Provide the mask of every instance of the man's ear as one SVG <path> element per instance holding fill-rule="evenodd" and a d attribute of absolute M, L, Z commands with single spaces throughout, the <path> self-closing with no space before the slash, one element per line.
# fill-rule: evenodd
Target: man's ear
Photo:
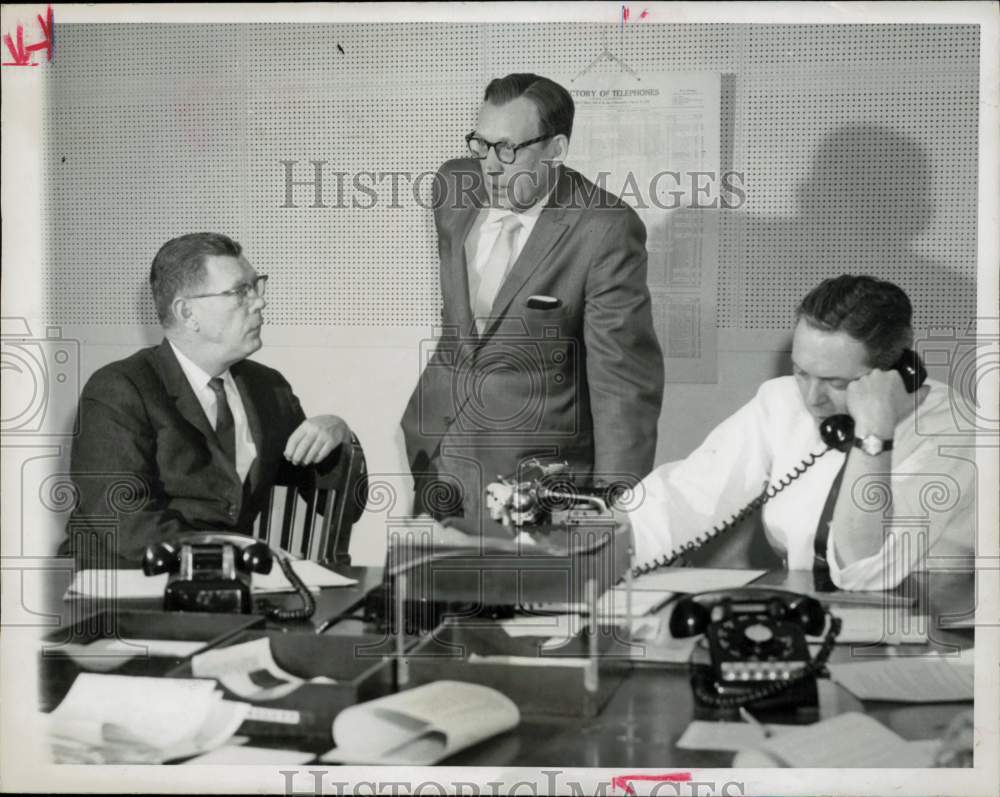
<path fill-rule="evenodd" d="M 197 331 L 199 327 L 198 321 L 195 315 L 193 306 L 184 297 L 175 297 L 171 305 L 173 315 L 178 325 L 182 326 L 193 331 Z"/>
<path fill-rule="evenodd" d="M 569 140 L 567 136 L 563 134 L 559 134 L 553 137 L 551 145 L 551 155 L 550 159 L 554 165 L 562 164 L 565 160 L 568 154 L 569 144 Z"/>

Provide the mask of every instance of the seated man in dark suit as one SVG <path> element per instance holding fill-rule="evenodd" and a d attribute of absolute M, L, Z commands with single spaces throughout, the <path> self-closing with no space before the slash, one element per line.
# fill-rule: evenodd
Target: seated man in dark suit
<path fill-rule="evenodd" d="M 71 473 L 79 495 L 59 554 L 73 556 L 80 567 L 138 567 L 146 546 L 187 530 L 250 532 L 284 459 L 298 466 L 319 463 L 351 435 L 346 423 L 331 414 L 307 419 L 292 389 L 279 372 L 245 358 L 259 349 L 266 275 L 259 275 L 242 255 L 241 245 L 222 235 L 197 232 L 166 242 L 153 260 L 149 282 L 166 340 L 98 370 L 83 388 L 78 411 L 79 435 L 72 446 Z"/>

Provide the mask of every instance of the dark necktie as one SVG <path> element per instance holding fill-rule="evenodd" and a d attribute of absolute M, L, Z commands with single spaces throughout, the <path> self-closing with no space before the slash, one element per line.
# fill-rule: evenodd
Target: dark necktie
<path fill-rule="evenodd" d="M 227 400 L 223 380 L 218 377 L 209 380 L 209 386 L 216 395 L 217 411 L 215 432 L 222 447 L 231 464 L 235 467 L 236 461 L 235 450 L 236 446 L 235 437 L 235 426 L 231 409 Z"/>
<path fill-rule="evenodd" d="M 827 592 L 835 590 L 836 586 L 832 581 L 826 555 L 831 521 L 838 498 L 847 461 L 846 457 L 831 485 L 825 504 L 821 513 L 815 536 L 813 570 L 814 590 L 818 592 Z"/>

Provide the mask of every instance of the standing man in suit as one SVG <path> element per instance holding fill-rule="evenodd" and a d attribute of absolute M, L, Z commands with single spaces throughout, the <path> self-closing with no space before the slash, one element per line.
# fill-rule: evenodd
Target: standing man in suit
<path fill-rule="evenodd" d="M 149 282 L 166 340 L 98 370 L 83 388 L 78 411 L 79 435 L 72 446 L 71 473 L 79 496 L 59 554 L 73 556 L 81 567 L 137 567 L 147 546 L 186 531 L 211 530 L 250 533 L 283 460 L 302 466 L 320 462 L 351 435 L 347 425 L 335 415 L 321 415 L 307 420 L 292 389 L 279 372 L 245 359 L 260 348 L 267 275 L 259 275 L 242 255 L 241 245 L 221 234 L 197 233 L 173 239 L 162 246 L 152 264 Z"/>
<path fill-rule="evenodd" d="M 484 527 L 483 492 L 499 476 L 511 476 L 531 457 L 566 460 L 575 473 L 605 481 L 636 482 L 652 470 L 664 381 L 663 358 L 653 327 L 646 277 L 645 227 L 633 209 L 565 166 L 575 106 L 569 92 L 553 81 L 531 74 L 512 74 L 489 83 L 475 128 L 466 138 L 471 157 L 446 162 L 435 177 L 434 201 L 443 303 L 443 331 L 404 413 L 402 425 L 416 490 L 415 511 L 462 518 L 465 531 L 478 532 Z"/>

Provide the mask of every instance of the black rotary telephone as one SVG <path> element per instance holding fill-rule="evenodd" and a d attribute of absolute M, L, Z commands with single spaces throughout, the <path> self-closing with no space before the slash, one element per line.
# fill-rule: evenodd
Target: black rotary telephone
<path fill-rule="evenodd" d="M 671 634 L 678 639 L 705 633 L 711 664 L 698 663 L 692 657 L 691 682 L 696 703 L 705 708 L 724 709 L 745 706 L 768 709 L 790 706 L 815 706 L 817 702 L 816 677 L 823 669 L 841 628 L 841 620 L 831 614 L 814 598 L 785 591 L 752 587 L 739 590 L 711 592 L 682 597 L 674 607 L 669 624 Z M 810 658 L 806 635 L 818 636 L 827 630 L 816 658 Z"/>
<path fill-rule="evenodd" d="M 203 532 L 188 532 L 173 539 L 146 547 L 141 568 L 147 577 L 168 572 L 170 576 L 164 594 L 164 611 L 251 613 L 254 608 L 251 590 L 252 573 L 266 574 L 271 571 L 275 556 L 265 543 L 246 535 L 231 533 Z M 277 555 L 279 566 L 302 600 L 302 609 L 284 609 L 263 603 L 259 607 L 268 618 L 280 620 L 297 620 L 310 618 L 315 610 L 315 600 L 309 590 L 296 573 L 287 557 Z"/>
<path fill-rule="evenodd" d="M 733 528 L 799 478 L 823 456 L 831 450 L 847 453 L 854 444 L 855 421 L 847 413 L 824 418 L 819 427 L 820 438 L 828 447 L 818 454 L 811 453 L 791 471 L 778 481 L 777 486 L 769 485 L 755 498 L 725 521 L 670 552 L 652 561 L 633 568 L 633 575 L 638 576 L 672 564 L 685 554 L 694 552 L 719 535 Z M 905 349 L 893 367 L 901 375 L 906 391 L 912 394 L 926 381 L 927 372 L 918 355 L 910 349 Z"/>

